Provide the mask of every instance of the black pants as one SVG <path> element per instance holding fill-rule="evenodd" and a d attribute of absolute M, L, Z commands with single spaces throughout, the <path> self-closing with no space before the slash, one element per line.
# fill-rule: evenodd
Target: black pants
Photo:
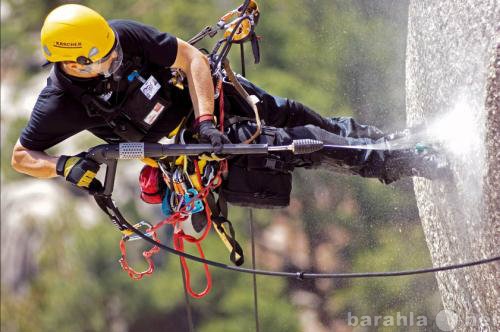
<path fill-rule="evenodd" d="M 384 133 L 376 127 L 357 123 L 354 119 L 346 117 L 327 118 L 323 117 L 301 103 L 289 99 L 273 96 L 243 78 L 239 77 L 240 82 L 249 94 L 253 94 L 260 98 L 259 112 L 262 120 L 267 128 L 263 135 L 269 144 L 280 145 L 290 144 L 294 139 L 312 139 L 322 141 L 326 144 L 345 145 L 364 145 L 384 141 Z M 377 150 L 336 149 L 324 149 L 309 155 L 302 155 L 296 156 L 289 154 L 279 156 L 285 163 L 294 167 L 324 168 L 339 172 L 355 174 L 365 177 L 375 177 L 384 182 L 391 182 L 395 180 L 388 177 L 386 170 L 385 163 L 388 157 L 388 152 Z M 253 117 L 253 112 L 230 84 L 225 84 L 226 114 L 247 117 Z M 254 132 L 250 129 L 240 128 L 239 132 L 233 132 L 232 140 L 241 140 L 246 132 Z M 248 122 L 245 126 L 252 126 Z"/>

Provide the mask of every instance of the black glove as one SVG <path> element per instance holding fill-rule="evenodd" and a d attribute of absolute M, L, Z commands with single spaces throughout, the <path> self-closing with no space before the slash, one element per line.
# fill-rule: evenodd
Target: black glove
<path fill-rule="evenodd" d="M 75 156 L 66 156 L 64 155 L 60 156 L 57 162 L 56 169 L 57 174 L 64 177 L 69 182 L 81 188 L 94 192 L 100 191 L 102 189 L 102 185 L 99 180 L 95 179 L 95 177 L 100 167 L 95 161 L 85 158 L 87 153 L 83 152 Z"/>
<path fill-rule="evenodd" d="M 212 120 L 204 120 L 198 124 L 198 131 L 200 135 L 200 141 L 204 143 L 209 141 L 214 148 L 214 152 L 220 154 L 222 151 L 222 144 L 231 143 L 227 136 L 216 128 Z"/>

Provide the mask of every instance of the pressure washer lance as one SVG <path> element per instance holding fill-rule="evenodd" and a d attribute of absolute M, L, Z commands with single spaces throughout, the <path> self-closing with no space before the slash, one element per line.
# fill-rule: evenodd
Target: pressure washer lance
<path fill-rule="evenodd" d="M 170 144 L 148 143 L 139 142 L 133 143 L 105 144 L 97 146 L 89 150 L 87 156 L 99 163 L 107 163 L 108 161 L 120 159 L 141 159 L 146 157 L 155 158 L 184 155 L 195 156 L 207 153 L 214 153 L 214 147 L 209 144 Z M 266 144 L 224 144 L 220 153 L 222 155 L 268 154 L 270 152 L 289 151 L 296 155 L 313 153 L 322 149 L 324 145 L 322 141 L 307 139 L 300 139 L 293 141 L 290 145 L 278 146 L 270 146 Z"/>

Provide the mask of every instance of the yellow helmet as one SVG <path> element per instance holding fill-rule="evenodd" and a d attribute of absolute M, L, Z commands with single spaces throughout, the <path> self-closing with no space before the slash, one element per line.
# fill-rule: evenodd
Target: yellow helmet
<path fill-rule="evenodd" d="M 112 50 L 115 43 L 115 34 L 104 18 L 99 13 L 85 6 L 74 4 L 66 4 L 58 7 L 48 14 L 41 30 L 41 44 L 44 56 L 49 62 L 72 61 L 84 64 L 90 64 L 103 58 Z"/>

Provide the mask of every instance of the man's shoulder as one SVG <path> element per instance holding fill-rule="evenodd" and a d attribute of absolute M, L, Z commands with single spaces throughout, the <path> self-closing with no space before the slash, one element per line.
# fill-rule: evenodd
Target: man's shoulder
<path fill-rule="evenodd" d="M 36 102 L 34 106 L 34 110 L 39 111 L 46 113 L 57 112 L 63 109 L 67 109 L 70 105 L 72 109 L 75 103 L 70 94 L 63 90 L 59 88 L 52 85 L 46 85 L 39 94 Z"/>
<path fill-rule="evenodd" d="M 154 27 L 143 23 L 131 20 L 113 20 L 108 22 L 116 32 L 119 38 L 122 47 L 125 54 L 132 55 L 138 55 L 143 56 L 152 63 L 164 67 L 170 67 L 175 61 L 177 53 L 177 38 L 173 35 L 167 32 L 160 31 Z"/>
<path fill-rule="evenodd" d="M 140 27 L 144 25 L 145 24 L 134 20 L 126 19 L 114 19 L 108 21 L 109 25 L 113 28 L 127 28 Z"/>
<path fill-rule="evenodd" d="M 162 31 L 155 27 L 145 23 L 133 20 L 127 19 L 116 19 L 108 21 L 108 22 L 111 27 L 117 32 L 120 37 L 131 37 L 137 39 L 137 38 L 141 39 L 145 37 L 162 39 L 166 36 L 174 37 L 172 34 L 166 31 Z"/>
<path fill-rule="evenodd" d="M 48 97 L 57 98 L 68 97 L 72 97 L 72 92 L 80 86 L 74 77 L 72 80 L 72 78 L 64 74 L 64 72 L 55 64 L 49 74 L 46 87 L 42 91 L 41 95 Z"/>
<path fill-rule="evenodd" d="M 108 22 L 111 27 L 120 34 L 121 33 L 134 32 L 141 32 L 153 30 L 157 30 L 154 27 L 138 21 L 127 19 L 115 19 L 113 20 L 108 21 Z"/>
<path fill-rule="evenodd" d="M 41 91 L 38 96 L 34 109 L 42 110 L 49 112 L 57 110 L 62 108 L 66 108 L 70 105 L 74 105 L 75 103 L 73 97 L 66 87 L 59 82 L 55 73 L 54 74 L 55 67 L 50 73 L 47 79 L 47 84 Z"/>

